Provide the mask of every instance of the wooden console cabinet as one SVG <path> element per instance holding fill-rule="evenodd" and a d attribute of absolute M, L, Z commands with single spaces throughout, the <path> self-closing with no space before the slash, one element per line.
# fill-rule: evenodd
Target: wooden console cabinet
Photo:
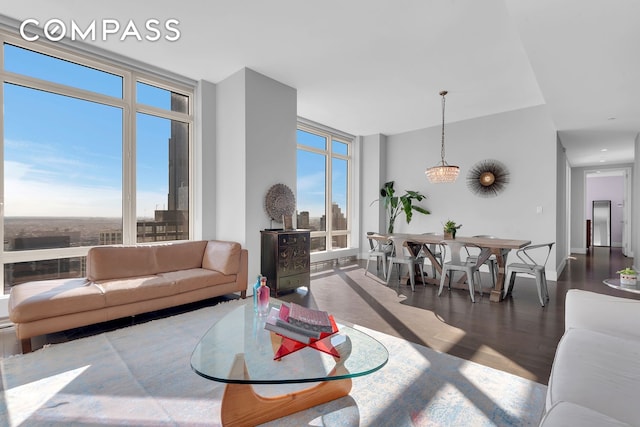
<path fill-rule="evenodd" d="M 292 291 L 301 286 L 310 287 L 310 230 L 262 230 L 261 235 L 261 274 L 267 278 L 267 283 L 273 296 L 277 296 L 283 293 Z"/>

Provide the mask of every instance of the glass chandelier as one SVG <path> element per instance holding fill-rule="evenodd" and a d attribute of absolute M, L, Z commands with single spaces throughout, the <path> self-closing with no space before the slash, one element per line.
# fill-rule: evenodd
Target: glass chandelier
<path fill-rule="evenodd" d="M 445 95 L 449 92 L 445 91 L 441 91 L 440 94 L 442 97 L 442 122 L 441 145 L 441 163 L 426 170 L 425 173 L 431 183 L 448 183 L 455 182 L 458 176 L 460 171 L 458 166 L 449 165 L 445 160 L 445 147 L 444 143 L 445 125 Z"/>

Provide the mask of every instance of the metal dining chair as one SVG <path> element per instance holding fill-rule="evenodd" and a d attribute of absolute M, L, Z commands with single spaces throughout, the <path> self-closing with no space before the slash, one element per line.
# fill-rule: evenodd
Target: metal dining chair
<path fill-rule="evenodd" d="M 367 232 L 367 237 L 369 242 L 370 248 L 368 255 L 365 271 L 365 275 L 367 275 L 370 261 L 372 258 L 376 258 L 376 266 L 378 272 L 381 264 L 382 263 L 384 277 L 386 278 L 387 274 L 387 261 L 392 251 L 392 245 L 390 241 L 372 237 L 378 233 Z"/>
<path fill-rule="evenodd" d="M 462 256 L 466 254 L 467 249 L 466 246 L 470 246 L 477 247 L 477 246 L 454 240 L 443 240 L 440 245 L 443 259 L 446 259 L 447 249 L 450 253 L 450 260 L 443 263 L 439 290 L 437 295 L 440 296 L 444 287 L 445 281 L 448 281 L 448 288 L 451 289 L 451 284 L 453 277 L 455 271 L 465 272 L 467 276 L 467 281 L 472 302 L 475 302 L 475 281 L 474 276 L 477 276 L 477 282 L 480 288 L 480 295 L 483 295 L 481 278 L 478 267 L 475 262 L 469 261 L 468 258 L 462 259 Z"/>
<path fill-rule="evenodd" d="M 545 302 L 549 300 L 549 294 L 547 284 L 545 269 L 553 246 L 556 242 L 530 245 L 518 250 L 516 253 L 517 257 L 523 262 L 508 264 L 506 271 L 506 278 L 509 278 L 508 285 L 503 288 L 503 298 L 510 294 L 514 285 L 517 274 L 525 274 L 534 276 L 536 283 L 538 295 L 541 306 L 545 307 Z M 534 253 L 539 253 L 545 252 L 544 262 L 540 263 L 534 259 Z"/>
<path fill-rule="evenodd" d="M 494 288 L 497 279 L 497 275 L 498 269 L 496 255 L 492 255 L 484 261 L 484 264 L 488 266 L 491 274 L 492 281 Z M 480 248 L 480 253 L 471 253 L 468 249 L 467 245 L 467 252 L 468 256 L 467 259 L 469 262 L 473 262 L 477 264 L 479 258 L 481 254 L 482 248 Z M 476 235 L 472 237 L 482 238 L 495 239 L 498 237 L 491 235 Z"/>
<path fill-rule="evenodd" d="M 418 254 L 414 255 L 410 253 L 407 247 L 407 240 L 405 237 L 395 236 L 391 236 L 390 239 L 392 243 L 392 253 L 388 260 L 389 264 L 386 283 L 389 284 L 392 270 L 394 264 L 398 265 L 398 276 L 400 279 L 401 267 L 403 264 L 408 266 L 411 287 L 413 292 L 415 289 L 415 267 L 419 266 L 423 284 L 425 283 L 424 272 L 424 257 Z"/>

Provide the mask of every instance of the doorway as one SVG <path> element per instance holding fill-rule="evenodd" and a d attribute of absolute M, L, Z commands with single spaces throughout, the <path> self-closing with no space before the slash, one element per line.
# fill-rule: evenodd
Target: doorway
<path fill-rule="evenodd" d="M 592 237 L 591 246 L 611 246 L 611 200 L 592 200 L 592 231 L 591 235 Z"/>
<path fill-rule="evenodd" d="M 624 167 L 618 169 L 591 170 L 585 172 L 585 219 L 591 221 L 591 241 L 587 243 L 587 247 L 598 246 L 620 247 L 624 256 L 630 256 L 630 244 L 631 238 L 629 222 L 631 205 L 630 178 L 630 168 Z M 596 231 L 596 220 L 594 216 L 594 208 L 603 215 L 598 218 L 598 228 Z M 607 208 L 610 213 L 606 216 Z M 597 204 L 593 202 L 602 202 Z"/>

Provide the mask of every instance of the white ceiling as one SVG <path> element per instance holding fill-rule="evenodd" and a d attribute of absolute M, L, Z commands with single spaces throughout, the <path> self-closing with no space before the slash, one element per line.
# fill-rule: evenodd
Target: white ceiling
<path fill-rule="evenodd" d="M 573 166 L 633 162 L 633 141 L 640 128 L 640 80 L 636 77 L 640 64 L 637 43 L 640 38 L 640 2 L 632 0 L 436 0 L 332 0 L 316 1 L 284 0 L 112 0 L 105 2 L 70 0 L 23 0 L 1 3 L 0 13 L 18 20 L 34 17 L 42 22 L 55 18 L 85 26 L 93 20 L 116 19 L 124 25 L 132 19 L 142 31 L 147 18 L 178 19 L 181 36 L 178 42 L 121 41 L 113 36 L 106 42 L 93 42 L 101 47 L 195 79 L 219 82 L 245 66 L 298 89 L 298 115 L 353 134 L 393 134 L 440 124 L 441 116 L 439 91 L 447 89 L 446 123 L 546 104 Z"/>

